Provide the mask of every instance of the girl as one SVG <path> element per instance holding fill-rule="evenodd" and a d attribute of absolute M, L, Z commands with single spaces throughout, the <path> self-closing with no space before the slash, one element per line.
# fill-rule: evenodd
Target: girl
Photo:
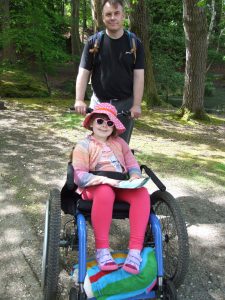
<path fill-rule="evenodd" d="M 108 103 L 101 103 L 96 105 L 93 111 L 87 115 L 83 123 L 84 127 L 93 132 L 83 140 L 78 142 L 73 152 L 74 179 L 82 196 L 83 200 L 93 200 L 91 216 L 95 239 L 96 253 L 96 259 L 100 269 L 104 271 L 118 270 L 118 266 L 112 257 L 109 250 L 109 234 L 112 217 L 113 206 L 115 199 L 119 199 L 130 204 L 129 218 L 130 226 L 129 252 L 122 268 L 126 271 L 133 274 L 138 274 L 141 261 L 140 253 L 143 247 L 144 236 L 150 213 L 150 199 L 147 189 L 143 187 L 136 189 L 121 189 L 117 187 L 120 180 L 102 176 L 111 172 L 119 175 L 121 179 L 128 173 L 131 180 L 141 177 L 141 173 L 140 168 L 127 143 L 121 138 L 118 135 L 124 132 L 125 128 L 117 117 L 117 112 L 114 106 Z M 103 175 L 97 173 L 101 171 Z"/>

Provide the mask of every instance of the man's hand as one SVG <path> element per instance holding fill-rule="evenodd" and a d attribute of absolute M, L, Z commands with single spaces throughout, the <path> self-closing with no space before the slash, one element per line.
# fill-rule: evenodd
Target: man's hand
<path fill-rule="evenodd" d="M 77 113 L 84 115 L 86 115 L 86 112 L 87 106 L 85 102 L 80 100 L 76 100 L 74 106 L 76 114 Z"/>
<path fill-rule="evenodd" d="M 139 105 L 133 105 L 130 110 L 131 114 L 131 118 L 138 119 L 141 115 L 141 106 Z"/>

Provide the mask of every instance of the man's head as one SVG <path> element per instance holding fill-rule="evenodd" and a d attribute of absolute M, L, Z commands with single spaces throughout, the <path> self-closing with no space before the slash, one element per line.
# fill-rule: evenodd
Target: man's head
<path fill-rule="evenodd" d="M 104 0 L 106 1 L 102 1 L 102 12 L 103 22 L 109 32 L 117 32 L 122 30 L 123 29 L 124 17 L 123 5 L 124 5 L 122 0 Z"/>
<path fill-rule="evenodd" d="M 122 6 L 123 8 L 124 6 L 124 1 L 122 0 L 102 0 L 102 10 L 107 2 L 111 5 L 113 6 L 117 6 L 118 4 Z"/>

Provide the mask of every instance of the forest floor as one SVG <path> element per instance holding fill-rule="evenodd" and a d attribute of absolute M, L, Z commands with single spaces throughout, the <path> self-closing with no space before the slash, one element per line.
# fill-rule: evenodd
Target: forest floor
<path fill-rule="evenodd" d="M 42 246 L 44 229 L 45 203 L 51 188 L 57 186 L 61 189 L 65 181 L 67 164 L 70 151 L 75 141 L 85 135 L 85 131 L 80 127 L 81 118 L 75 119 L 63 109 L 48 105 L 49 109 L 36 105 L 21 104 L 16 101 L 6 100 L 7 110 L 0 111 L 0 222 L 1 226 L 0 249 L 1 254 L 0 263 L 0 299 L 4 300 L 19 299 L 41 299 L 41 291 L 40 287 Z M 137 157 L 140 161 L 149 164 L 165 184 L 168 190 L 180 204 L 187 225 L 190 248 L 190 266 L 184 283 L 178 290 L 179 300 L 225 300 L 225 272 L 224 268 L 225 254 L 225 157 L 225 116 L 213 119 L 211 124 L 179 122 L 171 116 L 171 111 L 165 110 L 154 110 L 142 117 L 137 123 L 131 141 L 131 148 L 135 149 Z M 111 233 L 111 247 L 116 250 L 126 246 L 128 233 L 127 221 L 113 222 Z M 62 284 L 69 281 L 69 275 L 64 271 L 61 272 Z M 93 252 L 93 236 L 89 236 L 89 253 Z M 68 299 L 66 288 L 62 289 L 61 299 Z M 150 192 L 155 190 L 154 186 L 149 186 Z"/>

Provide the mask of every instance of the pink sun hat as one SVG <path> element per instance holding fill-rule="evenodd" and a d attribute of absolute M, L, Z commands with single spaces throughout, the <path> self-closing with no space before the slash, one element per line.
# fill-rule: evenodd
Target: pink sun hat
<path fill-rule="evenodd" d="M 100 103 L 95 106 L 93 111 L 85 117 L 84 121 L 83 122 L 83 126 L 87 129 L 91 130 L 90 126 L 90 122 L 92 115 L 97 114 L 103 114 L 107 115 L 109 119 L 113 122 L 117 131 L 118 135 L 123 133 L 126 129 L 119 119 L 117 117 L 117 112 L 116 108 L 112 105 L 108 103 Z"/>

